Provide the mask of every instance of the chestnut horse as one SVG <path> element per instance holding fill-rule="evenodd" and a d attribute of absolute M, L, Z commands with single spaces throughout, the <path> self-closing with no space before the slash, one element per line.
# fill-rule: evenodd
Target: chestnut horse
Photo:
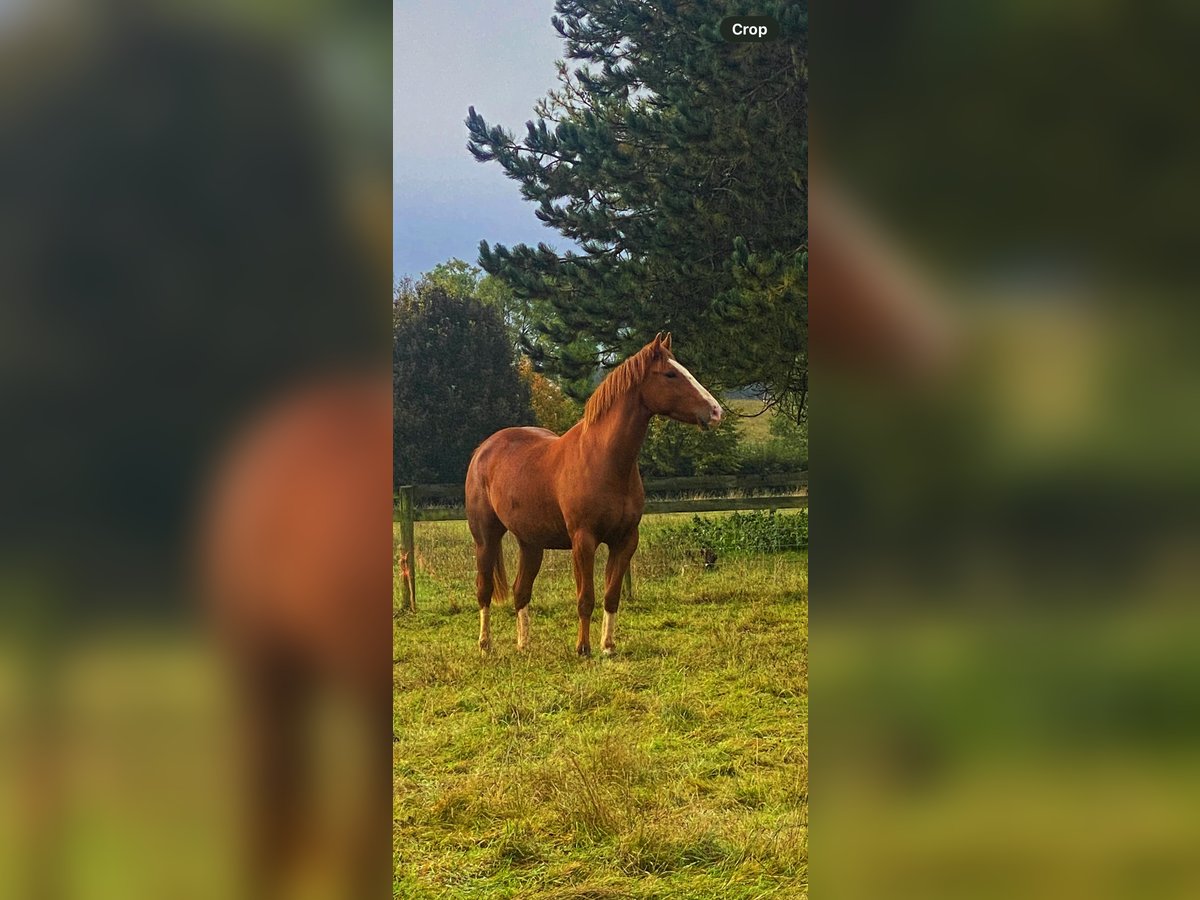
<path fill-rule="evenodd" d="M 601 542 L 610 548 L 605 575 L 602 651 L 607 655 L 615 651 L 615 625 L 622 582 L 638 543 L 638 529 L 644 506 L 644 490 L 636 462 L 652 416 L 660 415 L 703 427 L 719 423 L 723 411 L 714 397 L 672 356 L 670 334 L 659 336 L 611 372 L 589 399 L 582 420 L 560 437 L 547 429 L 528 427 L 502 429 L 484 441 L 472 456 L 465 484 L 467 517 L 475 545 L 481 652 L 491 649 L 490 606 L 493 595 L 504 596 L 507 588 L 501 545 L 504 534 L 511 531 L 519 543 L 519 564 L 513 589 L 519 650 L 529 646 L 529 603 L 545 549 L 572 549 L 579 621 L 576 651 L 583 657 L 591 654 L 590 626 L 594 605 L 594 555 Z"/>
<path fill-rule="evenodd" d="M 288 897 L 314 856 L 314 838 L 328 845 L 328 870 L 341 881 L 340 896 L 384 895 L 390 875 L 391 643 L 391 383 L 383 373 L 346 374 L 296 384 L 250 419 L 219 459 L 204 500 L 197 536 L 201 584 L 211 622 L 228 664 L 241 716 L 237 745 L 241 755 L 248 896 Z M 350 757 L 339 765 L 320 752 L 316 728 L 323 699 L 344 709 Z M 346 818 L 327 822 L 315 795 L 323 780 L 359 775 Z"/>

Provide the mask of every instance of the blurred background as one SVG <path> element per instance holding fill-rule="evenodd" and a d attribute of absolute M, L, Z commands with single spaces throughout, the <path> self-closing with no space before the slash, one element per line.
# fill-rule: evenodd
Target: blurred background
<path fill-rule="evenodd" d="M 389 496 L 390 447 L 364 439 L 391 434 L 387 405 L 364 402 L 359 445 L 375 448 L 369 461 L 336 439 L 348 426 L 328 413 L 328 385 L 381 384 L 388 351 L 390 272 L 390 19 L 387 5 L 373 3 L 153 0 L 0 2 L 0 487 L 0 757 L 0 897 L 228 897 L 245 887 L 249 797 L 236 772 L 250 729 L 238 718 L 246 684 L 223 654 L 235 651 L 244 665 L 264 658 L 263 645 L 216 635 L 201 605 L 210 561 L 196 552 L 222 540 L 246 547 L 257 537 L 247 481 L 232 476 L 240 454 L 265 471 L 304 464 L 325 475 L 346 510 L 372 521 L 362 497 Z M 277 548 L 277 567 L 295 555 L 322 501 L 312 495 L 288 507 L 294 543 Z M 260 623 L 258 637 L 278 638 L 299 614 L 286 609 Z M 391 584 L 386 536 L 373 544 L 380 581 Z M 322 867 L 328 835 L 309 835 L 311 868 Z M 350 466 L 365 474 L 356 493 L 338 488 Z M 390 503 L 377 501 L 378 535 L 390 533 Z M 388 794 L 379 793 L 376 830 L 387 834 Z M 380 588 L 378 633 L 387 634 L 385 595 Z M 379 854 L 378 883 L 387 877 L 386 855 Z M 346 896 L 329 875 L 327 895 Z M 281 675 L 284 695 L 296 683 Z"/>
<path fill-rule="evenodd" d="M 812 502 L 813 886 L 820 897 L 1191 897 L 1200 892 L 1197 712 L 1200 708 L 1200 559 L 1195 506 L 1200 479 L 1200 365 L 1195 351 L 1197 270 L 1190 213 L 1197 199 L 1195 117 L 1189 113 L 1198 11 L 1181 4 L 850 1 L 813 12 L 812 290 Z"/>
<path fill-rule="evenodd" d="M 812 499 L 815 887 L 825 897 L 1193 897 L 1200 887 L 1197 743 L 1200 703 L 1197 527 L 1191 511 L 1199 481 L 1194 236 L 1196 118 L 1189 114 L 1198 12 L 1184 3 L 845 2 L 814 12 L 813 383 L 816 429 Z M 390 282 L 390 45 L 385 7 L 363 3 L 14 0 L 0 4 L 0 416 L 0 602 L 0 896 L 229 897 L 238 885 L 242 796 L 236 791 L 237 693 L 198 612 L 194 558 L 198 518 L 231 445 L 285 399 L 372 369 L 386 357 Z M 329 841 L 315 836 L 309 865 L 320 871 Z M 344 471 L 335 441 L 320 471 Z M 325 875 L 328 896 L 347 895 L 336 876 Z"/>

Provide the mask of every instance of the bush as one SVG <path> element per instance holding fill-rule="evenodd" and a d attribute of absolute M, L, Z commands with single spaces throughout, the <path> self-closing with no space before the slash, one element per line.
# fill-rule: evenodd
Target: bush
<path fill-rule="evenodd" d="M 752 443 L 743 443 L 740 455 L 739 471 L 744 474 L 765 475 L 797 471 L 807 468 L 808 456 L 808 436 L 807 419 L 802 423 L 797 423 L 785 415 L 776 412 L 769 420 L 769 440 Z"/>
<path fill-rule="evenodd" d="M 735 512 L 729 516 L 711 517 L 695 515 L 689 523 L 663 526 L 657 539 L 695 551 L 709 550 L 718 553 L 766 553 L 805 549 L 808 545 L 808 510 L 782 514 L 771 510 L 761 511 Z"/>
<path fill-rule="evenodd" d="M 715 428 L 704 431 L 695 426 L 660 418 L 652 420 L 640 458 L 640 468 L 643 477 L 661 477 L 733 474 L 738 471 L 738 448 L 739 438 L 734 419 L 731 415 L 726 418 Z"/>
<path fill-rule="evenodd" d="M 807 454 L 798 448 L 773 440 L 761 442 L 748 443 L 742 444 L 738 466 L 738 473 L 749 475 L 766 475 L 788 473 L 807 469 Z"/>

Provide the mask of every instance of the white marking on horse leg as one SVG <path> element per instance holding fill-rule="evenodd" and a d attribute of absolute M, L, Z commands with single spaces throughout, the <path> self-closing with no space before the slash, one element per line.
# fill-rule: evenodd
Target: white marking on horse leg
<path fill-rule="evenodd" d="M 616 612 L 611 613 L 605 610 L 603 620 L 602 645 L 602 652 L 606 655 L 611 655 L 615 649 L 615 632 Z"/>
<path fill-rule="evenodd" d="M 527 648 L 529 644 L 529 610 L 527 606 L 520 609 L 517 613 L 517 643 L 518 649 L 523 650 Z"/>
<path fill-rule="evenodd" d="M 490 607 L 480 607 L 480 629 L 479 644 L 481 651 L 489 651 L 491 647 L 490 615 Z"/>

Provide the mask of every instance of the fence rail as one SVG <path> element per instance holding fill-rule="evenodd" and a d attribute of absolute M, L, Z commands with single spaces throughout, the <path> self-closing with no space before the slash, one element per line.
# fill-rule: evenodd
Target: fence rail
<path fill-rule="evenodd" d="M 783 509 L 808 508 L 808 494 L 793 495 L 761 497 L 700 498 L 672 500 L 648 500 L 645 505 L 645 513 L 700 512 L 740 510 Z"/>
<path fill-rule="evenodd" d="M 740 475 L 727 475 L 649 478 L 643 481 L 647 498 L 676 494 L 694 493 L 715 494 L 746 494 L 773 490 L 778 493 L 782 489 L 801 489 L 806 492 L 808 484 L 808 471 L 800 471 L 788 473 L 744 476 Z M 418 507 L 434 505 L 461 506 L 464 502 L 464 485 L 460 484 L 428 484 L 414 486 L 414 500 Z"/>
<path fill-rule="evenodd" d="M 644 486 L 647 497 L 645 513 L 700 512 L 742 510 L 808 508 L 808 471 L 778 474 L 746 476 L 728 475 L 645 479 Z M 459 520 L 465 518 L 464 489 L 462 484 L 429 484 L 411 487 L 411 518 L 417 520 Z M 698 494 L 703 496 L 678 496 L 685 494 Z"/>

